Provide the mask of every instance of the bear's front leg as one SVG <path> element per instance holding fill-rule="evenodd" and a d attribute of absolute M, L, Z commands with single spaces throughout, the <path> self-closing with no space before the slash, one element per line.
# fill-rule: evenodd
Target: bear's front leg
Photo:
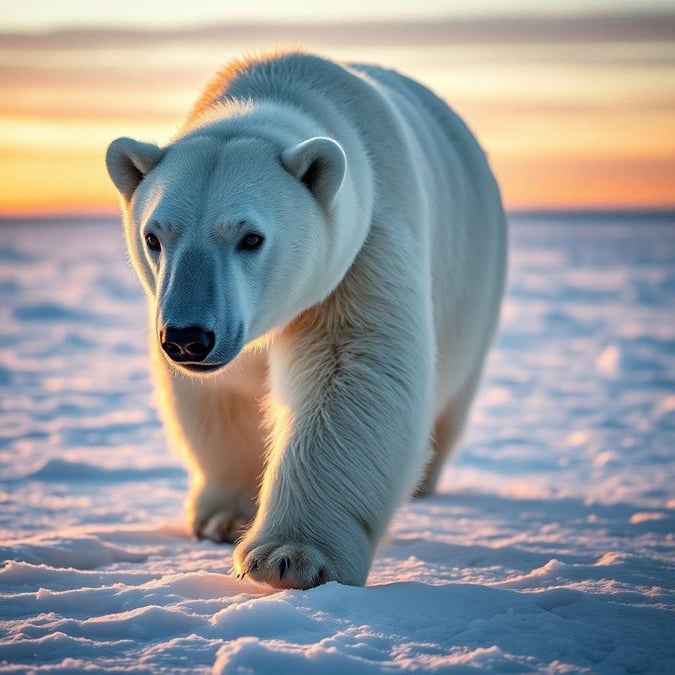
<path fill-rule="evenodd" d="M 427 330 L 418 330 L 421 324 L 408 322 L 392 334 L 385 325 L 345 325 L 344 319 L 335 330 L 308 314 L 283 333 L 273 347 L 271 362 L 272 395 L 268 412 L 273 421 L 273 440 L 260 494 L 260 506 L 254 523 L 234 552 L 235 573 L 281 588 L 307 588 L 332 580 L 351 585 L 363 585 L 366 580 L 376 546 L 398 504 L 411 493 L 426 460 L 431 412 L 431 365 L 433 358 Z"/>
<path fill-rule="evenodd" d="M 174 373 L 153 344 L 155 352 L 153 361 L 160 395 L 159 400 L 162 413 L 169 435 L 180 451 L 190 471 L 191 489 L 185 503 L 188 521 L 195 536 L 217 542 L 232 542 L 238 539 L 255 514 L 259 478 L 263 470 L 264 433 L 261 428 L 259 399 L 265 394 L 266 354 L 243 353 L 228 370 L 211 379 L 199 381 Z"/>

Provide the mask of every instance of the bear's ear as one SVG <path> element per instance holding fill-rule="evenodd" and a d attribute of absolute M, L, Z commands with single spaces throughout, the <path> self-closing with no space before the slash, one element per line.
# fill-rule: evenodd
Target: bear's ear
<path fill-rule="evenodd" d="M 322 137 L 315 137 L 302 142 L 285 150 L 282 154 L 281 159 L 284 166 L 288 171 L 302 182 L 313 194 L 319 203 L 326 208 L 330 207 L 343 182 L 346 170 L 346 156 L 340 144 L 330 138 Z"/>
<path fill-rule="evenodd" d="M 129 201 L 142 179 L 159 163 L 165 151 L 154 144 L 139 142 L 129 138 L 118 138 L 109 145 L 106 155 L 106 164 L 108 172 L 119 192 Z"/>

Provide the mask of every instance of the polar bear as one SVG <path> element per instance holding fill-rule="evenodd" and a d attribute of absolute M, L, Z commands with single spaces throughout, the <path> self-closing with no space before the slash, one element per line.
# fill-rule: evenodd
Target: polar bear
<path fill-rule="evenodd" d="M 376 548 L 397 506 L 414 492 L 419 497 L 433 492 L 442 462 L 460 436 L 496 327 L 505 278 L 506 226 L 499 190 L 482 150 L 461 120 L 427 88 L 395 72 L 374 66 L 344 65 L 299 51 L 241 60 L 225 68 L 203 94 L 177 136 L 165 148 L 123 137 L 112 142 L 105 157 L 110 176 L 120 193 L 129 253 L 148 298 L 152 357 L 163 418 L 192 472 L 187 508 L 194 533 L 201 538 L 236 543 L 233 571 L 279 588 L 308 588 L 330 580 L 352 585 L 365 584 Z"/>

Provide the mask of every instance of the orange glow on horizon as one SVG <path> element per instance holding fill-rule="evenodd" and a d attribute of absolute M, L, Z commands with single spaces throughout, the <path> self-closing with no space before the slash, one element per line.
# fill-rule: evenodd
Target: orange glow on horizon
<path fill-rule="evenodd" d="M 579 38 L 572 49 L 563 41 L 544 42 L 520 29 L 518 40 L 505 33 L 500 41 L 499 25 L 486 28 L 491 41 L 425 42 L 422 27 L 404 44 L 381 30 L 373 43 L 343 40 L 338 30 L 316 44 L 308 32 L 307 49 L 341 60 L 376 62 L 402 71 L 430 86 L 464 117 L 488 153 L 508 209 L 572 208 L 675 208 L 675 52 L 672 41 L 637 34 L 606 41 L 603 35 Z M 197 31 L 163 39 L 159 32 L 147 40 L 94 30 L 77 41 L 55 34 L 20 36 L 0 35 L 0 191 L 0 217 L 79 213 L 118 214 L 118 198 L 105 170 L 104 157 L 109 141 L 124 135 L 163 144 L 179 129 L 205 87 L 223 65 L 247 52 L 276 45 L 227 42 L 205 38 Z M 278 44 L 285 42 L 280 26 Z"/>

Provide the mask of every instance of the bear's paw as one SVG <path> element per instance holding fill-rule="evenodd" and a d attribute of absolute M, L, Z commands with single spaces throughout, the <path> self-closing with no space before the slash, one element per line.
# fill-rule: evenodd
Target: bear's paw
<path fill-rule="evenodd" d="M 252 498 L 246 495 L 238 495 L 230 493 L 224 486 L 213 483 L 208 483 L 199 490 L 194 491 L 188 500 L 188 511 L 191 515 L 192 532 L 199 539 L 207 539 L 217 543 L 233 543 L 240 538 L 252 520 L 255 514 L 255 504 Z"/>
<path fill-rule="evenodd" d="M 245 541 L 236 548 L 234 555 L 234 571 L 238 578 L 248 577 L 258 582 L 266 583 L 276 588 L 287 589 L 291 588 L 306 589 L 320 585 L 337 578 L 332 572 L 330 562 L 322 552 L 313 545 L 301 543 L 290 543 L 279 541 L 269 541 L 265 543 L 255 542 L 247 545 Z"/>
<path fill-rule="evenodd" d="M 196 537 L 201 540 L 207 539 L 216 543 L 234 543 L 244 532 L 250 521 L 251 517 L 240 513 L 225 511 L 221 511 L 212 514 L 207 518 L 196 521 L 193 525 L 193 530 Z"/>

